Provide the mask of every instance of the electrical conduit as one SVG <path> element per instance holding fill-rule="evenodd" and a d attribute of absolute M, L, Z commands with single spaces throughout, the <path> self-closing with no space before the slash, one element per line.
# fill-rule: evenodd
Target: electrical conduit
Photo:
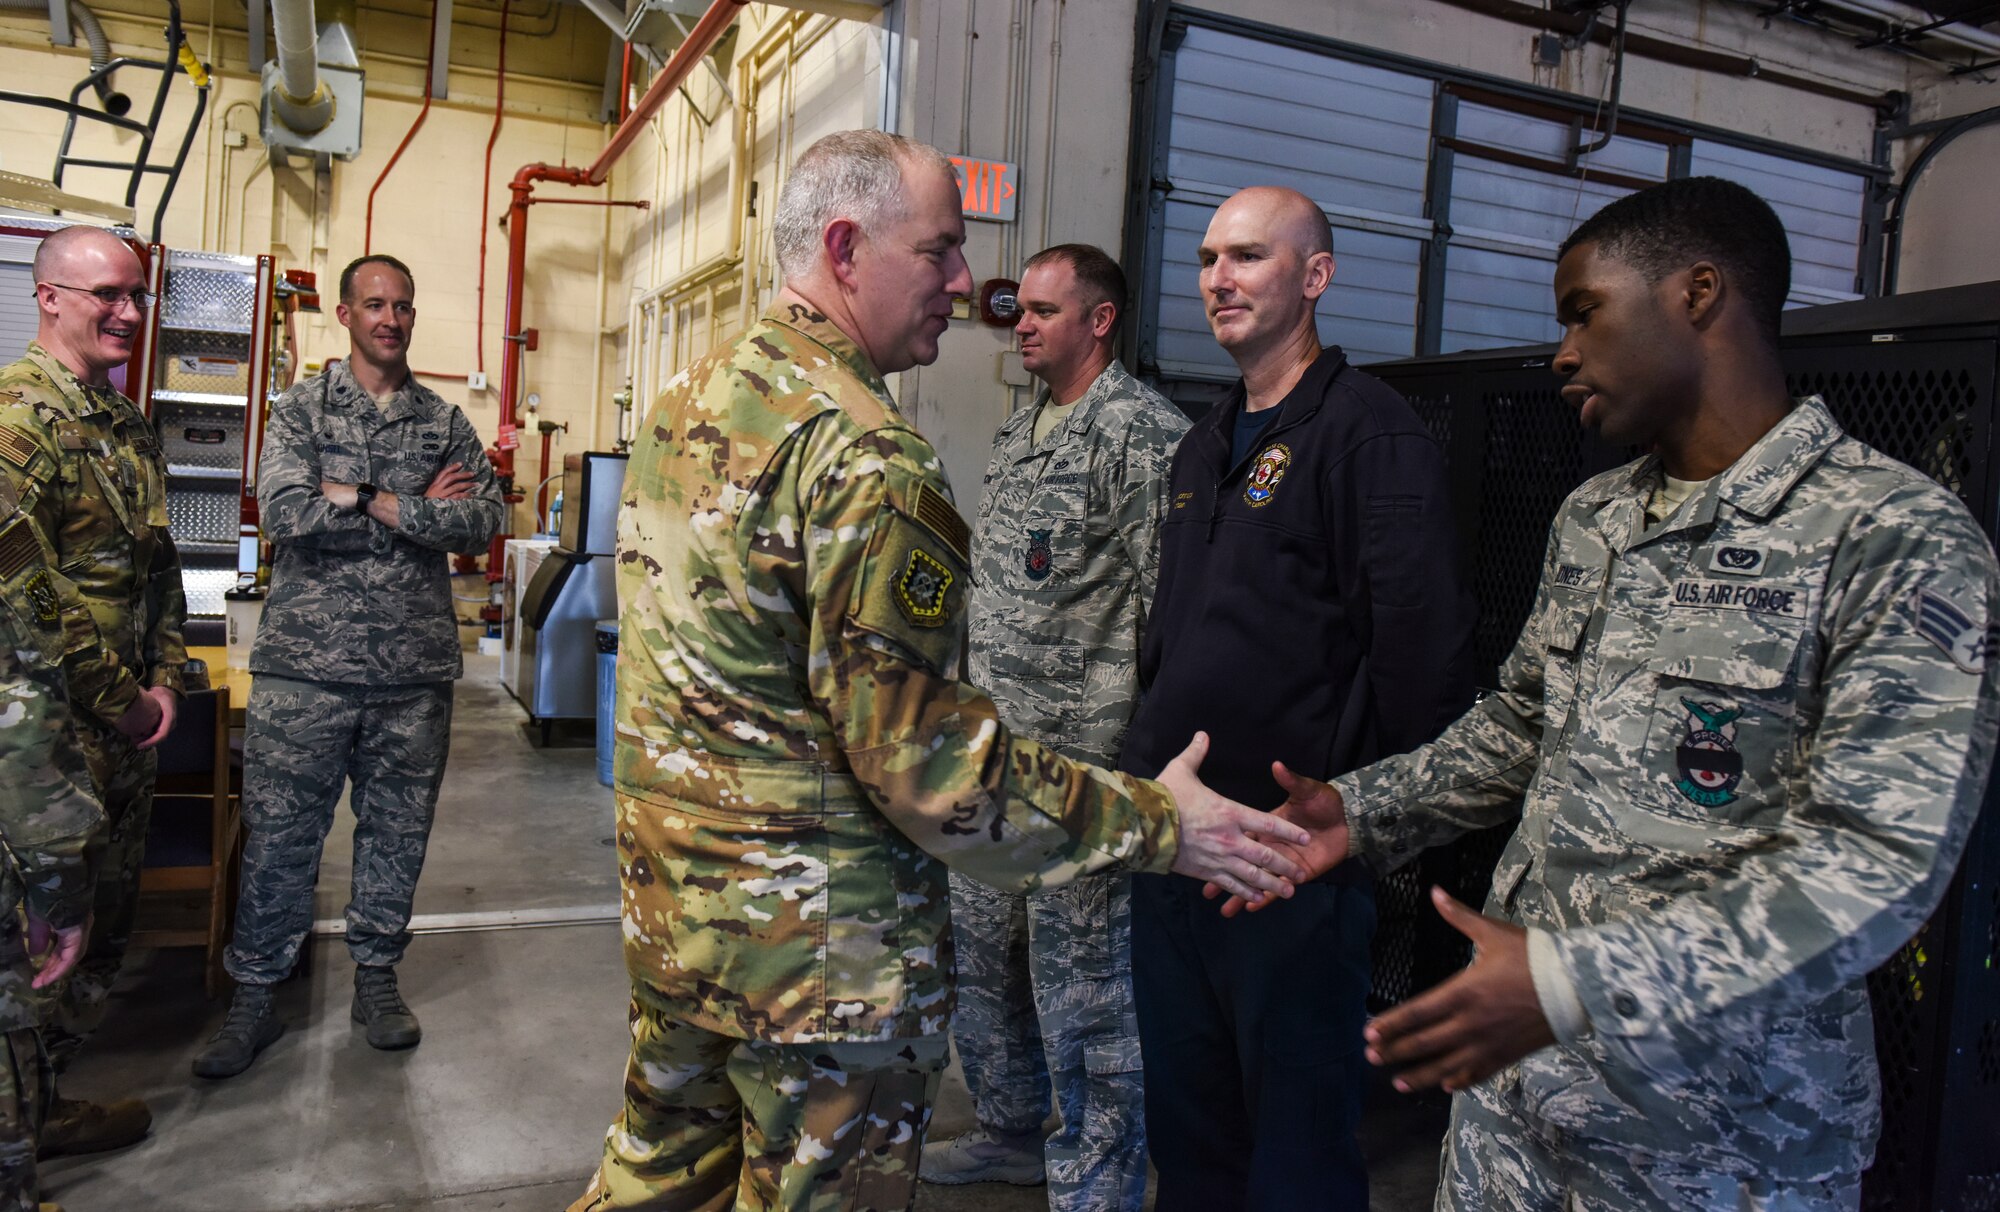
<path fill-rule="evenodd" d="M 492 175 L 492 155 L 502 125 L 506 66 L 506 20 L 511 7 L 511 0 L 503 0 L 499 38 L 494 119 L 486 148 L 482 182 L 482 201 L 476 299 L 475 367 L 484 374 L 484 328 L 487 239 L 490 221 L 490 191 Z M 503 421 L 511 422 L 511 415 L 503 403 Z M 511 473 L 511 455 L 506 468 Z"/>

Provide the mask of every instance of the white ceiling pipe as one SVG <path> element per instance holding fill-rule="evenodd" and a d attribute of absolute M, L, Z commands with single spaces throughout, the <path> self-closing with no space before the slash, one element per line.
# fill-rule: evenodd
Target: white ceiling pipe
<path fill-rule="evenodd" d="M 1831 6 L 1873 17 L 1904 29 L 1933 24 L 1938 18 L 1925 10 L 1896 0 L 1834 0 Z M 1965 22 L 1955 21 L 1926 32 L 1918 37 L 1949 43 L 1988 57 L 2000 57 L 2000 35 Z"/>
<path fill-rule="evenodd" d="M 311 134 L 324 128 L 333 116 L 333 96 L 320 78 L 318 67 L 318 37 L 313 0 L 272 0 L 273 29 L 279 71 L 270 93 L 271 109 L 284 125 L 299 134 Z"/>

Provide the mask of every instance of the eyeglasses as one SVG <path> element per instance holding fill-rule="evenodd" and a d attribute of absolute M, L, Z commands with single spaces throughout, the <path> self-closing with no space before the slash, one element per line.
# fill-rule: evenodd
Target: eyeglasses
<path fill-rule="evenodd" d="M 141 289 L 126 291 L 114 287 L 84 288 L 50 282 L 42 283 L 58 289 L 69 290 L 90 295 L 107 308 L 115 309 L 123 302 L 128 300 L 138 309 L 142 311 L 149 309 L 157 297 L 151 292 Z"/>

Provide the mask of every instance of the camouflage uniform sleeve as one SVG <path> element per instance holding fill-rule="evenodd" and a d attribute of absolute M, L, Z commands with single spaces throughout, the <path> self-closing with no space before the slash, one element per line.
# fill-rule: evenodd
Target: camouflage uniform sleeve
<path fill-rule="evenodd" d="M 398 536 L 423 546 L 463 554 L 483 553 L 504 524 L 505 506 L 497 480 L 475 430 L 462 412 L 454 407 L 451 425 L 451 454 L 446 463 L 457 462 L 475 476 L 471 494 L 458 500 L 435 500 L 419 495 L 402 495 L 398 501 Z"/>
<path fill-rule="evenodd" d="M 1172 457 L 1190 425 L 1178 412 L 1141 410 L 1126 431 L 1122 448 L 1113 522 L 1123 547 L 1139 579 L 1142 617 L 1149 613 L 1157 587 L 1160 528 L 1164 520 L 1170 486 Z"/>
<path fill-rule="evenodd" d="M 1912 936 L 1941 900 L 1980 805 L 2000 728 L 2000 656 L 1991 630 L 2000 606 L 2000 583 L 1991 548 L 1962 508 L 1940 509 L 1928 486 L 1874 510 L 1866 531 L 1845 543 L 1828 578 L 1821 621 L 1823 708 L 1817 729 L 1799 738 L 1812 756 L 1767 846 L 1738 850 L 1742 861 L 1715 883 L 1624 919 L 1557 934 L 1556 947 L 1606 1053 L 1659 1081 L 1682 1079 L 1719 1046 L 1768 1033 L 1771 1022 L 1859 982 Z"/>
<path fill-rule="evenodd" d="M 1528 621 L 1498 675 L 1499 690 L 1474 705 L 1428 744 L 1332 780 L 1344 797 L 1353 852 L 1381 871 L 1393 870 L 1427 848 L 1514 818 L 1538 765 L 1542 732 L 1546 639 L 1543 629 L 1549 598 L 1549 575 L 1555 564 L 1560 518 L 1551 529 L 1541 584 Z"/>
<path fill-rule="evenodd" d="M 322 479 L 312 423 L 308 414 L 310 389 L 299 386 L 288 391 L 271 407 L 260 464 L 257 490 L 263 534 L 274 543 L 289 543 L 343 550 L 367 550 L 380 524 L 364 513 L 337 507 L 319 490 Z"/>
<path fill-rule="evenodd" d="M 178 551 L 171 536 L 162 528 L 147 588 L 147 616 L 151 621 L 141 646 L 149 687 L 166 687 L 178 695 L 183 693 L 183 670 L 188 658 L 184 637 L 186 602 Z"/>
<path fill-rule="evenodd" d="M 92 890 L 84 855 L 86 843 L 105 820 L 70 728 L 61 668 L 31 664 L 39 655 L 27 621 L 36 613 L 31 584 L 48 571 L 23 518 L 17 518 L 0 531 L 0 571 L 5 574 L 0 623 L 6 642 L 0 644 L 0 842 L 22 883 L 22 895 L 32 913 L 60 929 L 81 924 L 88 915 Z"/>
<path fill-rule="evenodd" d="M 104 638 L 80 589 L 60 572 L 55 537 L 62 532 L 64 505 L 58 484 L 60 461 L 54 438 L 32 406 L 15 393 L 0 394 L 0 478 L 41 547 L 41 572 L 59 607 L 63 632 L 62 661 L 71 705 L 111 725 L 129 709 L 144 689 Z"/>
<path fill-rule="evenodd" d="M 1167 791 L 1157 783 L 1080 763 L 1011 733 L 984 692 L 951 677 L 963 642 L 968 573 L 965 526 L 945 497 L 934 451 L 913 433 L 884 429 L 847 446 L 815 481 L 808 503 L 807 575 L 812 612 L 811 693 L 826 712 L 849 765 L 878 808 L 917 845 L 954 868 L 995 887 L 1026 891 L 1116 867 L 1161 873 L 1170 869 L 1178 848 L 1178 818 Z"/>

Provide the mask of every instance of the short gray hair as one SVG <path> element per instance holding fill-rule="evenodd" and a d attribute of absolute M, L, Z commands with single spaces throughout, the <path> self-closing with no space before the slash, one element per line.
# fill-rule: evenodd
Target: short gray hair
<path fill-rule="evenodd" d="M 905 216 L 905 165 L 952 173 L 950 160 L 930 145 L 876 130 L 849 130 L 829 134 L 816 141 L 796 160 L 780 193 L 773 220 L 773 239 L 778 266 L 787 279 L 805 275 L 813 268 L 825 227 L 836 219 L 846 218 L 867 232 Z"/>

